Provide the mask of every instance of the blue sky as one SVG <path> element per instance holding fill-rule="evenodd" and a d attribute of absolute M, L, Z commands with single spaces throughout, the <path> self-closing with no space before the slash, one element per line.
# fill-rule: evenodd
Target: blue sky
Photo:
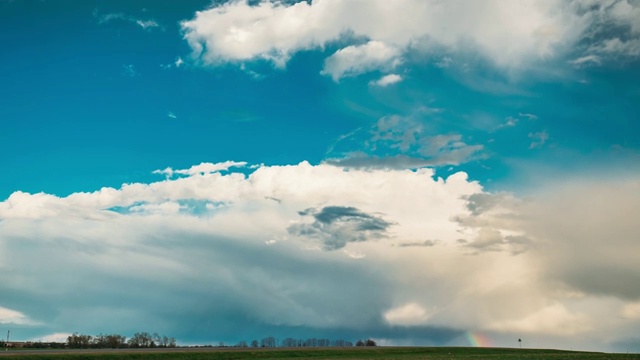
<path fill-rule="evenodd" d="M 524 336 L 540 347 L 577 347 L 622 351 L 638 349 L 640 322 L 640 294 L 635 286 L 640 269 L 629 255 L 640 251 L 633 214 L 638 208 L 640 151 L 640 4 L 633 0 L 501 1 L 352 1 L 186 1 L 164 4 L 154 1 L 24 1 L 0 1 L 0 100 L 0 168 L 0 269 L 0 323 L 26 339 L 50 338 L 73 332 L 109 332 L 162 331 L 185 343 L 233 342 L 254 337 L 373 337 L 386 344 L 466 345 L 466 333 L 480 333 L 503 347 Z M 99 278 L 82 296 L 75 296 L 78 285 Z M 596 328 L 608 314 L 619 314 L 604 330 Z M 78 323 L 74 310 L 96 320 Z M 342 286 L 331 280 L 353 274 Z"/>

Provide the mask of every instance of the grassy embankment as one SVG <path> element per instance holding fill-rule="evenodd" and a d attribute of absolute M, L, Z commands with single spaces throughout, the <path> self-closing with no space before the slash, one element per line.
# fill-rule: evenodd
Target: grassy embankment
<path fill-rule="evenodd" d="M 377 347 L 374 348 L 294 349 L 176 349 L 169 351 L 137 351 L 133 352 L 105 350 L 92 353 L 67 351 L 58 353 L 52 353 L 45 350 L 40 353 L 15 351 L 0 354 L 0 360 L 120 360 L 175 360 L 272 359 L 343 359 L 347 360 L 366 359 L 387 359 L 410 360 L 425 359 L 429 360 L 470 359 L 476 360 L 483 359 L 505 359 L 540 360 L 585 359 L 640 360 L 640 354 L 611 354 L 588 352 L 549 350 L 524 349 L 444 347 L 415 347 L 397 348 Z"/>

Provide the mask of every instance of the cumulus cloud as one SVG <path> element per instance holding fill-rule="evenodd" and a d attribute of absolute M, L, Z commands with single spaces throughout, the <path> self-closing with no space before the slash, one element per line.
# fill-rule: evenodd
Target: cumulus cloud
<path fill-rule="evenodd" d="M 258 166 L 250 173 L 234 171 L 231 161 L 226 165 L 197 165 L 175 177 L 151 183 L 136 183 L 63 197 L 16 192 L 0 204 L 0 267 L 5 275 L 0 286 L 3 295 L 0 322 L 21 323 L 22 331 L 33 331 L 33 336 L 80 331 L 133 333 L 146 324 L 154 324 L 151 330 L 200 341 L 238 341 L 234 336 L 255 337 L 338 332 L 355 338 L 365 330 L 392 343 L 409 332 L 424 334 L 423 341 L 452 345 L 464 330 L 475 329 L 510 338 L 516 331 L 549 346 L 549 333 L 563 346 L 603 344 L 602 331 L 612 342 L 625 340 L 629 332 L 637 331 L 638 280 L 638 243 L 633 235 L 640 232 L 634 215 L 640 212 L 639 181 L 558 184 L 522 200 L 509 194 L 487 192 L 461 172 L 440 180 L 428 167 L 414 170 L 349 169 L 326 165 Z"/>
<path fill-rule="evenodd" d="M 193 50 L 194 56 L 209 66 L 229 62 L 243 62 L 261 59 L 271 62 L 278 67 L 283 67 L 296 52 L 313 49 L 321 49 L 338 44 L 345 44 L 326 60 L 323 72 L 337 80 L 344 75 L 356 75 L 365 71 L 390 69 L 413 50 L 441 54 L 441 60 L 436 65 L 447 68 L 453 61 L 450 55 L 463 56 L 476 53 L 498 67 L 512 69 L 524 68 L 535 62 L 580 53 L 578 63 L 594 58 L 584 57 L 601 53 L 611 53 L 637 56 L 639 4 L 626 0 L 610 2 L 575 0 L 570 2 L 557 0 L 504 2 L 496 0 L 479 3 L 466 1 L 408 0 L 395 1 L 392 6 L 386 0 L 321 0 L 295 2 L 263 1 L 253 4 L 246 1 L 237 0 L 214 5 L 196 13 L 194 18 L 182 23 L 185 38 Z M 606 32 L 615 23 L 617 31 Z"/>
<path fill-rule="evenodd" d="M 382 331 L 381 317 L 391 301 L 383 291 L 391 279 L 369 270 L 376 266 L 375 254 L 389 245 L 379 241 L 359 241 L 364 233 L 367 240 L 393 236 L 395 243 L 422 237 L 453 238 L 457 225 L 448 217 L 465 209 L 462 197 L 478 191 L 479 186 L 460 174 L 436 181 L 431 170 L 407 171 L 348 171 L 328 165 L 311 166 L 307 163 L 289 166 L 258 167 L 248 176 L 238 172 L 220 173 L 238 162 L 228 162 L 223 165 L 198 165 L 179 173 L 191 176 L 173 178 L 149 184 L 128 184 L 119 189 L 105 188 L 92 193 L 76 193 L 63 198 L 47 194 L 14 193 L 0 204 L 0 264 L 9 279 L 0 284 L 2 294 L 17 294 L 7 306 L 43 323 L 41 333 L 135 331 L 143 324 L 164 324 L 153 330 L 192 338 L 191 329 L 208 329 L 205 333 L 212 337 L 210 327 L 201 319 L 214 319 L 219 337 L 239 326 L 256 326 L 264 332 L 292 328 L 322 329 L 371 327 L 375 331 Z M 331 248 L 343 247 L 347 252 L 317 251 L 308 245 L 318 236 Z M 292 224 L 317 224 L 310 236 L 292 234 Z M 403 220 L 404 226 L 389 233 L 391 222 L 397 218 Z M 424 198 L 423 210 L 417 210 L 409 199 Z M 218 206 L 200 205 L 200 211 L 188 211 L 197 204 L 222 204 Z M 369 300 L 369 309 L 362 310 L 360 298 Z M 75 296 L 78 283 L 83 285 L 82 296 Z M 348 282 L 334 282 L 348 273 Z M 43 303 L 42 289 L 51 289 Z M 430 208 L 431 201 L 441 204 L 437 209 Z M 399 187 L 412 190 L 404 194 L 398 192 Z M 257 291 L 263 295 L 258 300 L 253 294 Z M 27 264 L 39 264 L 37 270 Z M 94 322 L 80 321 L 90 317 Z"/>
<path fill-rule="evenodd" d="M 310 5 L 303 1 L 289 5 L 278 2 L 263 1 L 254 6 L 244 1 L 231 1 L 197 12 L 195 18 L 181 23 L 185 38 L 193 50 L 195 56 L 199 58 L 206 64 L 217 64 L 230 61 L 241 61 L 261 59 L 273 62 L 276 66 L 283 67 L 292 55 L 298 51 L 324 45 L 327 41 L 337 38 L 342 31 L 339 27 L 327 28 L 324 19 L 332 9 L 325 4 L 317 3 Z"/>

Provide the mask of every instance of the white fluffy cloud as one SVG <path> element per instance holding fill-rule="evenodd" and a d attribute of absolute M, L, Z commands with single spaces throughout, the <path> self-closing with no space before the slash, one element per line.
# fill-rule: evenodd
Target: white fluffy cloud
<path fill-rule="evenodd" d="M 330 75 L 337 82 L 340 78 L 357 75 L 377 69 L 389 70 L 394 68 L 401 63 L 400 52 L 395 48 L 391 47 L 380 41 L 370 41 L 363 45 L 349 46 L 339 50 L 325 60 L 324 68 L 322 74 Z"/>
<path fill-rule="evenodd" d="M 5 276 L 0 284 L 1 300 L 0 321 L 41 329 L 41 334 L 77 332 L 137 332 L 142 324 L 155 324 L 152 330 L 193 339 L 192 330 L 214 338 L 242 333 L 241 328 L 256 327 L 256 338 L 275 329 L 352 329 L 354 333 L 365 329 L 388 339 L 397 328 L 448 329 L 446 343 L 455 344 L 456 331 L 483 330 L 497 338 L 519 332 L 543 342 L 550 333 L 565 346 L 583 344 L 606 348 L 600 337 L 605 331 L 613 342 L 637 327 L 638 278 L 637 243 L 632 236 L 640 231 L 633 215 L 640 212 L 637 180 L 618 184 L 587 184 L 522 200 L 511 195 L 488 193 L 461 172 L 444 179 L 434 178 L 434 170 L 348 170 L 328 165 L 260 166 L 249 175 L 236 172 L 220 173 L 239 162 L 196 165 L 183 176 L 148 184 L 137 183 L 64 197 L 16 192 L 0 204 L 0 266 Z M 81 320 L 91 316 L 95 322 Z"/>
<path fill-rule="evenodd" d="M 276 66 L 283 67 L 292 55 L 298 51 L 322 46 L 327 42 L 338 37 L 344 29 L 338 28 L 329 28 L 326 19 L 332 17 L 330 4 L 315 3 L 312 7 L 303 1 L 289 6 L 278 2 L 262 2 L 255 6 L 250 6 L 246 1 L 231 1 L 196 13 L 195 18 L 182 23 L 186 39 L 196 54 L 207 64 L 214 64 L 222 62 L 261 59 L 272 61 Z"/>
<path fill-rule="evenodd" d="M 373 85 L 383 87 L 397 83 L 403 80 L 403 79 L 400 75 L 394 74 L 388 74 L 375 81 L 371 81 L 369 85 Z"/>
<path fill-rule="evenodd" d="M 360 327 L 377 322 L 388 307 L 387 296 L 378 294 L 388 276 L 377 278 L 367 270 L 377 267 L 374 259 L 392 245 L 426 237 L 454 241 L 458 225 L 450 220 L 451 215 L 465 210 L 465 196 L 481 190 L 462 173 L 451 176 L 446 180 L 434 179 L 432 170 L 404 171 L 348 171 L 329 165 L 312 166 L 307 163 L 290 166 L 259 167 L 248 177 L 240 173 L 222 174 L 218 171 L 238 162 L 196 165 L 183 173 L 190 175 L 148 184 L 128 184 L 119 189 L 104 188 L 92 193 L 76 193 L 64 198 L 46 194 L 14 193 L 0 205 L 0 265 L 9 276 L 0 285 L 3 293 L 19 293 L 26 298 L 8 305 L 53 326 L 46 332 L 106 331 L 139 326 L 131 323 L 130 314 L 137 311 L 142 318 L 161 315 L 163 301 L 158 301 L 158 307 L 144 308 L 139 302 L 149 297 L 178 303 L 170 311 L 177 317 L 223 317 L 217 306 L 189 307 L 193 299 L 207 297 L 226 304 L 250 321 L 287 326 L 328 327 Z M 347 251 L 324 251 L 326 241 L 306 231 L 289 231 L 298 224 L 301 229 L 307 221 L 303 212 L 311 208 L 322 209 L 314 213 L 318 231 L 333 236 L 338 244 L 347 229 L 362 231 L 356 242 L 348 240 L 341 244 Z M 79 320 L 78 313 L 91 314 L 97 306 L 105 317 L 96 322 L 107 329 L 87 329 Z M 335 283 L 334 278 L 351 273 L 349 296 L 340 289 L 344 283 Z M 356 311 L 361 296 L 375 300 L 368 311 Z M 74 297 L 74 310 L 67 309 L 77 284 L 84 284 L 82 297 Z M 47 289 L 47 304 L 43 305 L 41 289 Z M 408 248 L 396 247 L 397 253 L 409 252 Z M 259 300 L 252 296 L 256 290 L 263 294 Z M 376 236 L 380 225 L 386 236 Z M 106 297 L 100 295 L 105 291 L 114 293 Z M 423 199 L 417 207 L 414 199 Z M 259 309 L 269 307 L 268 313 Z"/>
<path fill-rule="evenodd" d="M 473 1 L 399 0 L 392 3 L 385 0 L 319 0 L 291 4 L 275 1 L 263 1 L 253 6 L 244 1 L 238 0 L 216 5 L 197 13 L 194 18 L 182 23 L 186 39 L 197 57 L 205 64 L 213 65 L 226 62 L 240 62 L 261 59 L 273 62 L 277 67 L 284 67 L 293 54 L 299 51 L 324 48 L 337 42 L 347 44 L 327 59 L 323 73 L 331 76 L 336 80 L 345 75 L 353 75 L 374 69 L 387 70 L 399 62 L 403 54 L 414 49 L 431 53 L 477 53 L 499 67 L 514 69 L 523 67 L 532 62 L 556 57 L 568 51 L 589 33 L 590 29 L 604 24 L 606 19 L 614 19 L 635 29 L 640 28 L 632 14 L 640 10 L 636 4 L 621 0 L 611 11 L 604 7 L 589 6 L 582 1 L 544 1 L 534 0 L 507 2 L 496 0 L 477 2 Z M 351 40 L 364 38 L 369 42 L 364 45 L 354 44 Z"/>

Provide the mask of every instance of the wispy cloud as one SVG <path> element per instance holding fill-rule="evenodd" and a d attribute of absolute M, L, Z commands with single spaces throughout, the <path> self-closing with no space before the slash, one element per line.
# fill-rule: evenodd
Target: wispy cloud
<path fill-rule="evenodd" d="M 509 116 L 506 118 L 504 123 L 499 125 L 498 128 L 513 127 L 517 125 L 521 120 L 524 120 L 533 121 L 538 119 L 538 116 L 534 114 L 530 113 L 524 113 L 520 112 L 517 116 Z"/>
<path fill-rule="evenodd" d="M 127 64 L 122 66 L 124 74 L 129 77 L 134 77 L 139 74 L 138 73 L 136 70 L 134 65 L 130 64 Z"/>
<path fill-rule="evenodd" d="M 394 115 L 382 117 L 375 124 L 360 129 L 340 138 L 338 142 L 330 148 L 330 152 L 325 161 L 331 164 L 348 167 L 379 168 L 415 168 L 428 166 L 460 165 L 480 155 L 484 145 L 471 145 L 464 142 L 461 134 L 454 133 L 438 134 L 436 130 L 431 129 L 427 120 L 435 113 L 440 113 L 439 109 L 423 109 L 410 116 L 400 116 Z"/>
<path fill-rule="evenodd" d="M 163 174 L 171 178 L 174 175 L 185 175 L 189 176 L 200 175 L 204 175 L 223 171 L 227 171 L 233 167 L 244 167 L 248 164 L 244 162 L 226 161 L 219 163 L 206 163 L 204 162 L 193 166 L 188 169 L 181 169 L 175 170 L 169 167 L 165 169 L 161 170 L 154 170 L 152 174 Z"/>
<path fill-rule="evenodd" d="M 128 15 L 121 13 L 114 13 L 100 14 L 96 8 L 93 13 L 93 16 L 97 18 L 99 24 L 104 24 L 116 21 L 128 22 L 136 25 L 145 30 L 151 30 L 157 28 L 161 28 L 159 24 L 155 20 L 147 19 L 141 19 Z"/>
<path fill-rule="evenodd" d="M 534 149 L 543 147 L 549 138 L 549 135 L 547 131 L 540 131 L 542 132 L 529 133 L 527 136 L 533 140 L 530 145 L 528 149 Z"/>

